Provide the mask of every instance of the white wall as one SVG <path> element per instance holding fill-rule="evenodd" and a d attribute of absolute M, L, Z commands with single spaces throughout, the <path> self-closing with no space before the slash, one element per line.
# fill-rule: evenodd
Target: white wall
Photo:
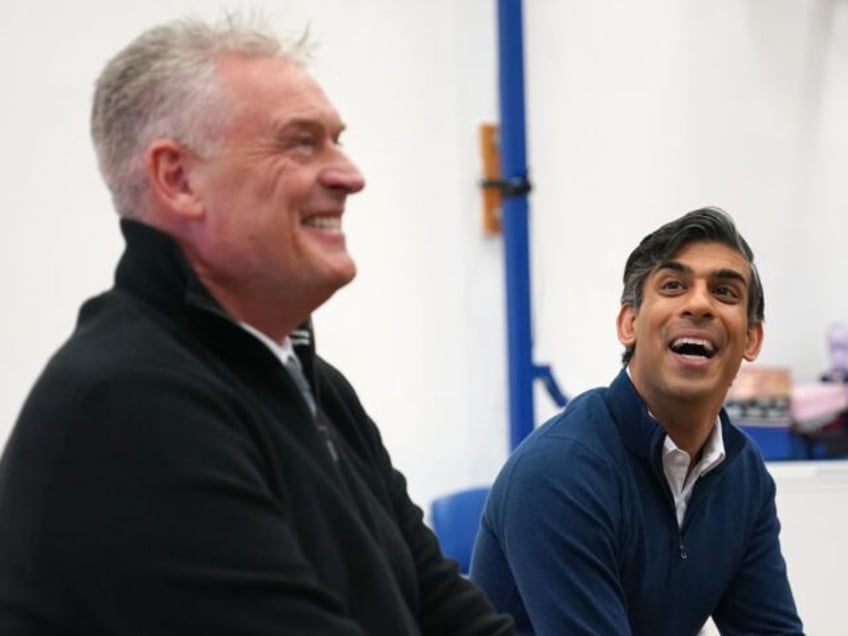
<path fill-rule="evenodd" d="M 529 152 L 534 191 L 531 197 L 535 359 L 552 364 L 564 389 L 571 394 L 608 381 L 617 370 L 620 350 L 613 331 L 624 259 L 639 239 L 662 222 L 703 204 L 721 205 L 734 215 L 756 252 L 766 288 L 767 334 L 761 362 L 790 365 L 797 380 L 812 380 L 825 366 L 824 329 L 834 319 L 848 319 L 848 190 L 843 179 L 848 162 L 848 3 L 844 0 L 529 0 L 525 2 Z M 440 493 L 491 480 L 507 454 L 506 403 L 501 244 L 480 233 L 478 125 L 497 114 L 494 0 L 267 0 L 261 5 L 284 34 L 308 25 L 318 43 L 315 70 L 350 127 L 345 144 L 370 181 L 365 192 L 351 200 L 345 222 L 350 247 L 359 262 L 359 277 L 316 315 L 319 350 L 347 373 L 382 430 L 396 463 L 407 475 L 413 496 L 424 504 Z M 80 300 L 108 286 L 121 245 L 109 199 L 99 180 L 86 128 L 92 83 L 108 57 L 146 26 L 196 10 L 209 17 L 235 2 L 177 0 L 0 1 L 0 141 L 0 211 L 5 221 L 0 247 L 4 303 L 0 318 L 0 439 L 4 439 L 29 388 L 48 356 L 70 332 Z M 538 420 L 554 411 L 539 391 Z"/>

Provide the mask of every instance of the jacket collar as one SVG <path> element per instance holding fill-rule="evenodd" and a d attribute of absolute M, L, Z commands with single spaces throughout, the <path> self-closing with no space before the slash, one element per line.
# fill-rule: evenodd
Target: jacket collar
<path fill-rule="evenodd" d="M 126 246 L 115 273 L 115 287 L 125 291 L 142 300 L 173 319 L 195 311 L 225 321 L 238 329 L 242 329 L 201 283 L 176 241 L 169 235 L 149 225 L 129 219 L 121 219 L 120 225 Z M 307 319 L 291 335 L 294 348 L 311 383 L 314 379 L 314 369 L 315 345 L 311 319 Z"/>
<path fill-rule="evenodd" d="M 606 391 L 604 399 L 616 425 L 623 443 L 630 452 L 648 461 L 657 462 L 661 461 L 661 449 L 667 432 L 649 413 L 646 405 L 636 390 L 625 369 L 622 369 Z M 732 425 L 723 407 L 719 415 L 727 460 L 734 458 L 742 449 L 745 439 L 741 432 Z"/>
<path fill-rule="evenodd" d="M 126 245 L 115 273 L 115 286 L 140 298 L 156 308 L 170 313 L 184 308 L 188 305 L 200 305 L 223 315 L 227 315 L 199 281 L 175 240 L 166 234 L 148 225 L 133 220 L 121 219 L 120 226 Z"/>

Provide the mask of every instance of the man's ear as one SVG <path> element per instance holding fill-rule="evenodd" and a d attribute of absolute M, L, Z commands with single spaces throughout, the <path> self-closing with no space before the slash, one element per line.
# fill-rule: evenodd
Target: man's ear
<path fill-rule="evenodd" d="M 619 341 L 626 347 L 631 347 L 635 345 L 636 338 L 635 333 L 635 322 L 637 315 L 636 309 L 631 304 L 622 304 L 617 319 L 617 330 Z"/>
<path fill-rule="evenodd" d="M 167 214 L 176 215 L 179 219 L 186 220 L 201 218 L 204 213 L 204 205 L 191 185 L 190 170 L 193 160 L 191 153 L 175 140 L 165 138 L 156 140 L 150 144 L 145 155 L 145 169 L 150 188 L 158 209 Z"/>
<path fill-rule="evenodd" d="M 746 345 L 743 356 L 745 360 L 751 362 L 755 360 L 758 355 L 762 345 L 764 333 L 764 328 L 762 320 L 748 326 L 746 340 Z"/>

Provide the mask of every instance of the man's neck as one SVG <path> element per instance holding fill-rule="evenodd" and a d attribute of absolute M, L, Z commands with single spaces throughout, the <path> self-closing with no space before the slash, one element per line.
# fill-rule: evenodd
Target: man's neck
<path fill-rule="evenodd" d="M 658 395 L 651 391 L 650 385 L 643 385 L 628 366 L 626 371 L 631 381 L 653 417 L 660 423 L 676 446 L 687 453 L 692 458 L 698 457 L 703 447 L 714 427 L 723 401 L 692 398 L 675 398 L 667 394 Z"/>
<path fill-rule="evenodd" d="M 695 464 L 695 458 L 699 456 L 716 423 L 719 409 L 712 406 L 700 406 L 689 403 L 683 404 L 674 404 L 652 405 L 648 402 L 648 407 L 654 417 L 663 427 L 668 435 L 678 448 L 686 452 Z"/>
<path fill-rule="evenodd" d="M 291 284 L 285 287 L 282 283 L 270 284 L 261 276 L 250 277 L 243 272 L 223 273 L 208 264 L 191 243 L 176 236 L 175 238 L 199 281 L 231 318 L 239 322 L 249 324 L 275 342 L 280 342 L 310 316 L 312 312 L 330 297 L 335 290 L 328 287 L 321 289 L 311 286 Z"/>

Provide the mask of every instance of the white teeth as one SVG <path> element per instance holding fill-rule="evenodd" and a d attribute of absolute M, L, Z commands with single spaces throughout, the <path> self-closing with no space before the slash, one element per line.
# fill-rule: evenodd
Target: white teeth
<path fill-rule="evenodd" d="M 340 229 L 341 225 L 341 219 L 337 216 L 314 216 L 307 218 L 304 222 L 305 225 L 322 229 Z"/>
<path fill-rule="evenodd" d="M 678 347 L 685 345 L 693 345 L 700 346 L 706 349 L 707 351 L 712 352 L 713 348 L 712 344 L 706 340 L 694 338 L 680 338 L 675 340 L 671 346 Z"/>

